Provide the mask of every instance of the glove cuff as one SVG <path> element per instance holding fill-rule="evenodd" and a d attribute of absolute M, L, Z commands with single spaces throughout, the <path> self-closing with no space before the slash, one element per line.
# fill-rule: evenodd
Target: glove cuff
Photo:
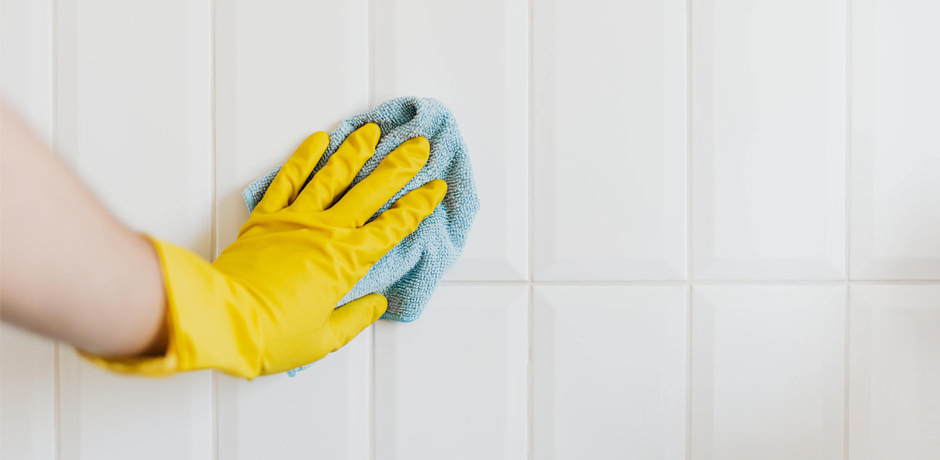
<path fill-rule="evenodd" d="M 167 351 L 162 357 L 108 358 L 90 354 L 79 350 L 80 355 L 97 365 L 113 371 L 153 376 L 161 376 L 183 371 L 214 368 L 236 376 L 250 379 L 258 376 L 261 366 L 261 353 L 257 346 L 260 342 L 254 322 L 240 306 L 246 304 L 244 291 L 202 258 L 188 250 L 145 234 L 154 246 L 159 257 L 167 300 L 166 316 L 168 335 Z"/>

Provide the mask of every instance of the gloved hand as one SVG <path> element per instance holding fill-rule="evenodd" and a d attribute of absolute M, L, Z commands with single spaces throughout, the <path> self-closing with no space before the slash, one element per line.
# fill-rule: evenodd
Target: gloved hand
<path fill-rule="evenodd" d="M 165 356 L 147 358 L 111 359 L 84 354 L 88 359 L 112 370 L 150 375 L 163 375 L 186 370 L 213 368 L 245 378 L 285 371 L 320 359 L 343 346 L 385 312 L 388 302 L 381 294 L 371 294 L 334 309 L 337 303 L 380 258 L 417 228 L 418 224 L 434 210 L 446 193 L 446 183 L 435 179 L 401 198 L 369 224 L 365 223 L 416 175 L 429 159 L 429 144 L 425 138 L 412 138 L 387 156 L 369 176 L 344 194 L 358 172 L 373 153 L 381 134 L 376 124 L 367 124 L 347 137 L 344 143 L 307 185 L 303 185 L 329 144 L 328 134 L 319 131 L 305 140 L 275 177 L 265 195 L 240 231 L 238 237 L 211 265 L 186 249 L 151 238 L 161 260 L 168 302 L 168 347 Z"/>

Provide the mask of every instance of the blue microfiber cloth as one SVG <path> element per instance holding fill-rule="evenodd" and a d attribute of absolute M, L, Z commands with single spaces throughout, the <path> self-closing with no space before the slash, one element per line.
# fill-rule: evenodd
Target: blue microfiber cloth
<path fill-rule="evenodd" d="M 424 168 L 378 212 L 383 212 L 396 200 L 406 193 L 434 179 L 444 179 L 448 185 L 448 191 L 441 205 L 410 235 L 383 257 L 352 289 L 338 304 L 342 305 L 370 293 L 379 292 L 388 298 L 389 306 L 382 318 L 408 322 L 417 319 L 445 272 L 459 256 L 474 218 L 480 206 L 466 145 L 452 113 L 441 102 L 430 98 L 403 97 L 388 101 L 367 112 L 349 118 L 330 134 L 330 145 L 313 172 L 318 172 L 350 133 L 369 122 L 378 124 L 382 134 L 374 155 L 364 166 L 353 182 L 357 183 L 375 169 L 382 159 L 406 140 L 420 136 L 427 138 L 430 144 L 430 157 Z M 242 192 L 250 211 L 259 202 L 279 169 L 275 168 L 253 182 Z"/>

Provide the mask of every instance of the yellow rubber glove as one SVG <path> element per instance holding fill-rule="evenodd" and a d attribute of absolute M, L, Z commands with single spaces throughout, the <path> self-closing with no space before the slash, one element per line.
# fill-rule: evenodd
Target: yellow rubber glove
<path fill-rule="evenodd" d="M 393 206 L 367 225 L 368 220 L 415 176 L 428 160 L 430 146 L 425 138 L 411 138 L 386 157 L 368 177 L 344 194 L 358 172 L 373 153 L 381 134 L 376 124 L 367 124 L 347 137 L 344 143 L 307 185 L 303 185 L 329 144 L 328 134 L 319 131 L 306 139 L 276 176 L 264 196 L 240 231 L 237 239 L 211 264 L 185 249 L 152 238 L 161 261 L 168 300 L 168 348 L 164 357 L 116 359 L 85 355 L 90 360 L 111 370 L 149 375 L 164 375 L 182 371 L 211 368 L 249 379 L 262 375 L 281 372 L 318 360 L 341 347 L 384 314 L 388 301 L 380 294 L 370 294 L 336 309 L 336 305 L 381 257 L 417 228 L 418 224 L 433 211 L 446 194 L 446 183 L 437 179 L 401 197 Z"/>

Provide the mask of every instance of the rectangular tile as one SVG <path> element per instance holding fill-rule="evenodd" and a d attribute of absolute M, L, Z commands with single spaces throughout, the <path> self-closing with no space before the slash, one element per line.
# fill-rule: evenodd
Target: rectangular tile
<path fill-rule="evenodd" d="M 63 0 L 56 3 L 56 135 L 59 151 L 113 212 L 132 227 L 187 247 L 208 258 L 212 212 L 211 74 L 211 10 L 209 1 L 191 2 L 180 0 L 149 3 L 132 3 L 97 0 Z M 213 453 L 211 375 L 207 372 L 183 374 L 167 379 L 131 378 L 105 372 L 79 359 L 72 350 L 62 346 L 60 357 L 60 428 L 62 459 L 97 459 L 154 458 L 205 459 Z"/>
<path fill-rule="evenodd" d="M 211 376 L 208 371 L 182 374 L 167 378 L 155 378 L 119 375 L 94 366 L 78 356 L 72 348 L 62 345 L 59 354 L 60 404 L 59 431 L 62 460 L 121 460 L 130 458 L 146 460 L 158 460 L 170 458 L 201 460 L 211 458 L 213 450 L 212 397 Z"/>
<path fill-rule="evenodd" d="M 926 459 L 940 457 L 940 420 L 937 409 L 940 405 L 940 340 L 937 335 L 940 325 L 940 285 L 907 285 L 901 286 L 865 285 L 852 287 L 850 292 L 851 308 L 850 313 L 849 456 L 852 460 Z"/>
<path fill-rule="evenodd" d="M 0 326 L 0 459 L 53 460 L 56 454 L 55 363 L 55 343 L 4 324 Z M 43 141 L 52 144 L 53 106 L 52 1 L 3 0 L 0 4 L 0 94 L 31 126 Z"/>
<path fill-rule="evenodd" d="M 443 286 L 438 290 L 421 319 L 413 323 L 379 322 L 376 327 L 375 386 L 375 460 L 468 459 L 524 459 L 527 451 L 527 322 L 528 288 L 524 286 Z"/>
<path fill-rule="evenodd" d="M 687 316 L 688 290 L 684 287 L 540 286 L 535 287 L 533 343 L 533 408 L 534 458 L 538 460 L 585 458 L 597 459 L 630 458 L 677 460 L 686 458 L 686 422 Z"/>
<path fill-rule="evenodd" d="M 248 460 L 270 458 L 368 459 L 371 446 L 369 433 L 370 395 L 369 383 L 371 368 L 372 328 L 364 331 L 343 348 L 298 373 L 292 378 L 283 373 L 261 377 L 250 382 L 220 374 L 218 378 L 218 413 L 219 459 L 234 460 Z"/>
<path fill-rule="evenodd" d="M 3 0 L 0 4 L 0 79 L 0 90 L 5 101 L 22 115 L 42 139 L 51 144 L 53 127 L 53 0 Z"/>
<path fill-rule="evenodd" d="M 534 275 L 537 280 L 611 280 L 684 279 L 686 275 L 686 1 L 618 2 L 559 0 L 537 0 L 533 2 L 534 227 Z"/>
<path fill-rule="evenodd" d="M 282 165 L 306 137 L 317 131 L 331 132 L 344 118 L 369 108 L 369 41 L 367 0 L 340 2 L 283 2 L 261 3 L 245 0 L 216 3 L 215 20 L 216 163 L 219 222 L 218 237 L 219 251 L 232 242 L 249 214 L 241 194 L 248 184 L 271 168 Z"/>
<path fill-rule="evenodd" d="M 940 279 L 940 184 L 936 179 L 936 171 L 940 170 L 940 139 L 936 134 L 940 113 L 936 108 L 940 102 L 940 60 L 937 56 L 936 45 L 940 39 L 935 19 L 940 15 L 940 3 L 914 0 L 889 1 L 879 0 L 855 0 L 852 7 L 851 114 L 852 188 L 851 273 L 852 279 Z"/>
<path fill-rule="evenodd" d="M 758 1 L 754 0 L 698 0 L 692 11 L 692 182 L 693 276 L 698 279 L 844 279 L 845 229 L 845 65 L 847 0 Z"/>
<path fill-rule="evenodd" d="M 421 0 L 374 1 L 374 64 L 375 103 L 400 96 L 411 95 L 438 98 L 454 111 L 468 146 L 481 201 L 481 208 L 463 254 L 447 276 L 454 280 L 523 280 L 528 278 L 528 179 L 528 85 L 528 5 L 526 0 L 484 0 L 472 2 L 432 2 Z"/>
<path fill-rule="evenodd" d="M 695 460 L 748 460 L 756 458 L 767 460 L 813 459 L 842 460 L 844 447 L 845 291 L 844 286 L 697 286 L 693 288 L 692 325 L 691 454 Z"/>
<path fill-rule="evenodd" d="M 128 225 L 189 248 L 201 255 L 208 256 L 212 206 L 211 79 L 211 19 L 209 1 L 190 2 L 178 0 L 142 5 L 118 3 L 102 0 L 63 0 L 57 7 L 57 76 L 56 125 L 59 150 L 102 201 Z"/>
<path fill-rule="evenodd" d="M 285 2 L 263 3 L 239 0 L 215 3 L 216 166 L 218 210 L 217 253 L 233 241 L 249 213 L 240 193 L 249 183 L 269 169 L 284 163 L 304 138 L 316 131 L 332 131 L 343 118 L 369 108 L 369 58 L 368 1 L 362 0 L 347 2 Z M 247 382 L 222 376 L 218 380 L 218 442 L 220 459 L 247 459 L 304 455 L 315 458 L 368 460 L 370 451 L 369 392 L 371 333 L 369 329 L 345 348 L 289 379 L 284 373 Z"/>
<path fill-rule="evenodd" d="M 55 343 L 3 323 L 0 327 L 0 458 L 22 460 L 52 460 L 56 458 L 55 355 Z"/>

